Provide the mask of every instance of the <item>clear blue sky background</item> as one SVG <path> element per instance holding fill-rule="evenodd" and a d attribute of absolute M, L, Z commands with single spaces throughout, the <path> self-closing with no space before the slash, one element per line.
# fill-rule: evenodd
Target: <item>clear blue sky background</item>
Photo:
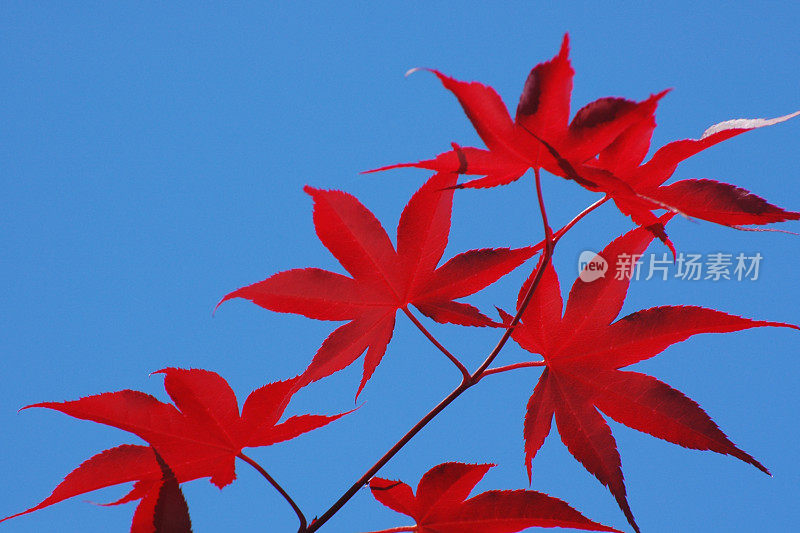
<path fill-rule="evenodd" d="M 340 268 L 315 237 L 303 184 L 347 190 L 360 198 L 393 234 L 402 206 L 428 174 L 417 169 L 362 177 L 357 172 L 380 165 L 429 157 L 457 142 L 471 146 L 480 142 L 453 97 L 426 73 L 402 78 L 409 67 L 426 66 L 493 85 L 513 109 L 528 69 L 555 54 L 564 31 L 572 33 L 575 85 L 573 109 L 603 95 L 637 98 L 673 86 L 660 108 L 655 144 L 698 135 L 710 124 L 736 117 L 775 117 L 800 108 L 800 11 L 788 2 L 650 3 L 540 2 L 362 3 L 205 3 L 7 2 L 0 9 L 0 241 L 2 278 L 0 424 L 2 428 L 0 516 L 37 504 L 73 467 L 100 450 L 138 439 L 122 431 L 43 410 L 16 412 L 23 405 L 130 388 L 164 397 L 161 378 L 147 373 L 166 366 L 212 368 L 227 378 L 242 400 L 255 386 L 299 373 L 335 324 L 271 313 L 241 300 L 227 304 L 212 318 L 212 307 L 226 292 L 290 267 Z M 734 459 L 671 445 L 611 422 L 623 461 L 631 505 L 644 531 L 793 531 L 800 492 L 797 331 L 763 329 L 694 338 L 639 366 L 700 402 L 736 443 L 773 469 L 773 479 Z M 386 358 L 365 390 L 361 410 L 322 430 L 252 454 L 289 490 L 310 517 L 320 513 L 404 432 L 457 383 L 457 373 L 401 316 Z M 382 475 L 415 483 L 426 469 L 446 460 L 498 463 L 479 488 L 527 488 L 522 449 L 522 418 L 538 369 L 495 377 L 462 397 L 387 466 Z M 682 252 L 761 253 L 764 257 L 758 282 L 639 282 L 632 286 L 625 312 L 661 304 L 697 304 L 757 318 L 798 322 L 798 237 L 775 233 L 748 233 L 680 219 L 669 230 Z M 797 162 L 800 119 L 751 133 L 709 150 L 680 167 L 676 178 L 701 177 L 731 181 L 791 209 L 800 210 Z M 475 247 L 529 244 L 541 238 L 530 178 L 501 189 L 457 194 L 448 256 Z M 296 531 L 296 520 L 287 506 L 248 465 L 239 465 L 237 482 L 221 492 L 203 479 L 184 485 L 196 531 Z M 628 528 L 611 495 L 570 456 L 553 431 L 534 464 L 534 488 L 564 499 L 592 518 L 622 528 Z M 134 507 L 98 508 L 83 500 L 108 501 L 123 491 L 118 487 L 1 524 L 0 532 L 127 531 Z M 632 225 L 609 205 L 578 226 L 559 247 L 556 261 L 564 291 L 574 278 L 579 251 L 599 248 Z M 288 414 L 351 409 L 361 363 L 298 394 Z M 355 532 L 409 524 L 409 519 L 385 509 L 363 490 L 323 531 Z M 500 333 L 434 325 L 432 331 L 474 368 Z M 548 176 L 544 185 L 553 224 L 560 226 L 597 196 Z M 511 307 L 523 269 L 471 300 L 488 311 L 496 304 Z M 500 362 L 524 360 L 524 352 L 510 345 Z"/>

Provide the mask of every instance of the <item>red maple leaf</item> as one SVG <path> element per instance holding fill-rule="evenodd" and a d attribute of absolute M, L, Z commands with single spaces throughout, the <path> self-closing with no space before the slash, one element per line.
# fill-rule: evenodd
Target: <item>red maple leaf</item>
<path fill-rule="evenodd" d="M 452 151 L 443 153 L 431 160 L 392 165 L 368 171 L 373 172 L 402 167 L 413 167 L 475 175 L 481 175 L 485 177 L 458 185 L 459 188 L 482 188 L 507 184 L 521 177 L 531 167 L 542 167 L 559 176 L 575 179 L 594 190 L 603 185 L 609 187 L 615 178 L 598 176 L 602 183 L 589 182 L 584 178 L 568 175 L 539 140 L 543 140 L 569 161 L 582 162 L 593 158 L 627 128 L 651 113 L 665 91 L 638 103 L 623 98 L 611 97 L 601 98 L 588 104 L 577 112 L 571 123 L 569 122 L 571 93 L 574 73 L 569 60 L 569 38 L 565 35 L 559 53 L 549 61 L 541 63 L 532 69 L 525 83 L 513 121 L 501 98 L 493 88 L 477 82 L 463 82 L 431 70 L 448 90 L 454 94 L 488 149 L 454 147 Z M 617 187 L 625 187 L 625 183 L 616 183 Z"/>
<path fill-rule="evenodd" d="M 648 375 L 619 369 L 658 354 L 671 345 L 697 334 L 729 332 L 764 326 L 800 328 L 790 324 L 752 320 L 710 309 L 691 306 L 663 306 L 637 311 L 612 323 L 622 308 L 636 261 L 652 240 L 652 235 L 640 227 L 614 240 L 599 255 L 609 265 L 603 278 L 584 276 L 588 281 L 578 278 L 573 285 L 562 317 L 562 298 L 557 276 L 551 265 L 547 265 L 540 284 L 512 337 L 526 350 L 542 355 L 546 366 L 528 404 L 524 427 L 526 461 L 529 477 L 533 459 L 549 433 L 554 415 L 561 439 L 575 458 L 610 490 L 633 527 L 638 531 L 626 497 L 620 458 L 610 429 L 598 410 L 620 423 L 684 447 L 732 455 L 768 473 L 767 469 L 748 454 L 736 447 L 698 405 L 680 392 Z M 532 276 L 523 286 L 519 299 L 527 292 Z M 511 321 L 510 315 L 501 311 L 504 321 Z M 664 224 L 670 215 L 661 218 Z"/>
<path fill-rule="evenodd" d="M 708 179 L 685 179 L 666 186 L 662 184 L 671 177 L 680 162 L 718 143 L 750 130 L 776 124 L 797 116 L 799 112 L 771 119 L 738 119 L 726 121 L 709 127 L 699 139 L 686 139 L 672 142 L 660 148 L 647 163 L 641 164 L 649 149 L 652 133 L 656 124 L 652 114 L 626 130 L 594 160 L 582 166 L 576 173 L 592 181 L 596 175 L 613 175 L 631 186 L 638 195 L 621 197 L 612 195 L 621 211 L 635 218 L 647 217 L 650 210 L 665 207 L 685 215 L 733 227 L 754 224 L 758 225 L 800 219 L 800 213 L 788 211 L 774 205 L 742 188 Z"/>
<path fill-rule="evenodd" d="M 354 197 L 341 191 L 327 191 L 305 187 L 314 200 L 314 223 L 318 237 L 353 278 L 316 268 L 296 269 L 278 273 L 265 280 L 234 291 L 224 297 L 220 303 L 233 298 L 244 298 L 273 311 L 295 313 L 319 320 L 349 320 L 324 341 L 303 376 L 309 381 L 318 380 L 348 366 L 367 350 L 359 393 L 383 357 L 393 332 L 396 312 L 413 304 L 420 312 L 438 322 L 474 326 L 485 326 L 495 324 L 472 305 L 453 301 L 483 289 L 521 264 L 535 253 L 532 248 L 514 249 L 480 249 L 461 253 L 437 268 L 446 246 L 450 230 L 453 190 L 458 175 L 451 173 L 437 173 L 414 194 L 402 213 L 397 231 L 397 251 L 377 218 Z"/>
<path fill-rule="evenodd" d="M 135 434 L 152 446 L 123 445 L 103 451 L 87 460 L 65 477 L 49 497 L 30 509 L 5 518 L 1 521 L 38 510 L 74 496 L 122 483 L 135 482 L 132 490 L 113 505 L 143 499 L 134 523 L 145 521 L 160 500 L 170 509 L 179 508 L 170 479 L 175 478 L 179 483 L 205 477 L 221 489 L 235 479 L 235 460 L 245 447 L 266 446 L 291 439 L 336 420 L 346 413 L 333 416 L 311 415 L 295 416 L 278 423 L 292 396 L 300 387 L 300 377 L 268 384 L 252 392 L 244 403 L 240 414 L 236 396 L 224 379 L 214 372 L 198 369 L 168 368 L 157 372 L 165 375 L 164 386 L 175 405 L 164 403 L 140 391 L 126 390 L 85 397 L 75 401 L 38 403 L 25 408 L 42 407 L 60 411 L 73 417 L 113 426 Z M 173 474 L 165 474 L 165 464 Z"/>
<path fill-rule="evenodd" d="M 467 464 L 451 462 L 432 467 L 421 479 L 415 496 L 410 486 L 402 482 L 375 477 L 370 482 L 370 488 L 374 497 L 384 505 L 415 520 L 417 526 L 406 528 L 395 528 L 390 531 L 414 531 L 418 533 L 512 533 L 532 527 L 565 527 L 584 530 L 613 532 L 617 530 L 589 520 L 562 500 L 532 490 L 498 490 L 488 491 L 467 499 L 471 491 L 494 464 Z"/>

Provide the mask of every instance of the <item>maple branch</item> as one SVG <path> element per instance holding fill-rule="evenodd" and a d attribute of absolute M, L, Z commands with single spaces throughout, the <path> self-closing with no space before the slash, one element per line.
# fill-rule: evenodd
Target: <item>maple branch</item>
<path fill-rule="evenodd" d="M 326 511 L 309 525 L 307 529 L 300 531 L 306 533 L 312 533 L 318 530 L 334 515 L 389 461 L 418 433 L 443 410 L 464 392 L 479 382 L 489 366 L 506 344 L 525 309 L 528 305 L 543 276 L 544 271 L 552 256 L 555 243 L 552 230 L 548 222 L 541 190 L 540 171 L 534 168 L 537 194 L 545 235 L 544 247 L 545 251 L 535 277 L 524 298 L 517 313 L 503 334 L 500 340 L 480 367 L 475 372 L 464 379 L 459 386 L 455 389 L 421 419 L 371 467 Z M 587 213 L 581 213 L 578 220 Z M 450 353 L 441 348 L 446 355 Z M 590 206 L 589 211 L 596 207 Z M 451 360 L 456 359 L 450 354 Z M 414 317 L 408 312 L 409 317 Z M 415 317 L 411 319 L 416 322 Z"/>
<path fill-rule="evenodd" d="M 366 472 L 323 514 L 309 525 L 305 532 L 310 533 L 316 531 L 347 503 L 381 468 L 436 416 L 465 391 L 478 383 L 488 368 L 507 342 L 532 298 L 543 276 L 544 271 L 551 259 L 556 240 L 548 221 L 542 193 L 540 173 L 539 169 L 535 167 L 535 183 L 545 236 L 543 243 L 544 251 L 543 257 L 535 276 L 516 314 L 496 345 L 479 368 L 471 376 L 467 373 L 459 386 L 455 389 L 420 420 L 389 450 Z M 434 344 L 461 370 L 463 365 L 432 336 L 408 309 L 403 308 L 407 315 Z M 586 208 L 557 233 L 559 238 L 583 217 L 607 200 L 605 197 Z M 497 373 L 499 369 L 495 369 L 490 373 Z"/>
<path fill-rule="evenodd" d="M 471 376 L 472 384 L 478 381 L 508 341 L 530 302 L 543 276 L 545 270 L 551 259 L 555 243 L 553 233 L 547 218 L 541 186 L 540 172 L 538 168 L 534 168 L 536 190 L 545 234 L 544 247 L 544 253 L 536 274 L 515 315 L 495 347 L 476 371 Z"/>
<path fill-rule="evenodd" d="M 541 191 L 541 187 L 539 175 L 537 170 L 535 170 L 537 193 L 543 218 L 545 229 L 546 238 L 534 246 L 534 250 L 538 250 L 542 248 L 547 248 L 548 243 L 550 243 L 550 256 L 552 256 L 553 249 L 557 243 L 563 236 L 568 231 L 583 218 L 609 200 L 611 197 L 607 195 L 585 208 L 577 215 L 565 225 L 553 234 L 551 230 L 548 235 L 549 224 L 548 224 Z M 495 374 L 512 370 L 519 368 L 547 366 L 544 361 L 537 361 L 533 362 L 526 362 L 508 365 L 484 370 L 479 376 L 477 372 L 474 376 L 479 380 L 486 375 Z M 535 288 L 541 278 L 541 274 L 537 271 L 537 276 L 525 297 L 522 306 L 527 306 Z M 516 321 L 511 321 L 515 326 L 519 318 L 525 310 L 521 305 L 521 309 L 515 317 Z M 543 273 L 543 266 L 539 271 Z"/>
<path fill-rule="evenodd" d="M 588 206 L 565 225 L 553 234 L 553 244 L 557 243 L 562 238 L 565 233 L 569 230 L 583 218 L 609 200 L 611 197 L 607 195 L 606 196 L 596 201 L 592 204 Z M 536 252 L 544 248 L 546 244 L 546 238 L 533 246 L 533 251 Z"/>
<path fill-rule="evenodd" d="M 476 382 L 470 381 L 461 381 L 463 382 L 420 420 L 388 451 L 366 472 L 324 513 L 312 522 L 304 532 L 311 533 L 315 532 L 336 513 L 342 507 L 395 455 L 421 430 L 434 418 L 460 395 Z"/>
<path fill-rule="evenodd" d="M 236 456 L 249 464 L 259 472 L 280 494 L 290 505 L 298 517 L 300 524 L 299 533 L 305 532 L 307 529 L 307 521 L 303 513 L 294 501 L 289 495 L 271 475 L 255 461 L 240 451 Z"/>
<path fill-rule="evenodd" d="M 524 362 L 498 367 L 488 369 L 481 374 L 480 379 L 484 377 L 489 375 L 496 374 L 513 370 L 521 368 L 536 367 L 541 367 L 546 366 L 545 361 L 532 361 L 530 362 Z"/>
<path fill-rule="evenodd" d="M 611 198 L 608 194 L 583 210 L 553 235 L 553 245 L 555 245 L 567 231 L 583 218 L 594 210 L 602 205 Z M 541 244 L 545 243 L 543 240 Z"/>
<path fill-rule="evenodd" d="M 470 380 L 470 374 L 466 367 L 461 363 L 459 359 L 446 349 L 425 327 L 410 311 L 407 306 L 403 306 L 401 309 L 424 335 L 456 366 L 461 373 L 464 380 Z"/>

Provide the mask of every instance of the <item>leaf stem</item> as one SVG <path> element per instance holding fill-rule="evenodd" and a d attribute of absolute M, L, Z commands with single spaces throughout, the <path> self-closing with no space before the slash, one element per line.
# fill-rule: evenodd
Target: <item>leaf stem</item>
<path fill-rule="evenodd" d="M 611 198 L 608 194 L 602 198 L 596 201 L 578 214 L 573 219 L 560 229 L 553 235 L 553 244 L 557 243 L 565 233 L 583 218 L 594 210 L 602 205 Z"/>
<path fill-rule="evenodd" d="M 425 327 L 413 314 L 408 308 L 407 306 L 403 306 L 402 309 L 407 316 L 424 335 L 456 366 L 461 373 L 464 380 L 470 380 L 470 374 L 466 367 L 460 362 L 460 360 L 444 347 Z"/>
<path fill-rule="evenodd" d="M 308 526 L 306 533 L 312 533 L 317 530 L 326 522 L 360 490 L 373 476 L 423 428 L 444 409 L 466 390 L 472 386 L 471 382 L 463 381 L 460 385 L 430 411 L 416 424 L 362 476 L 323 514 Z"/>
<path fill-rule="evenodd" d="M 455 389 L 421 419 L 404 435 L 337 500 L 331 507 L 315 520 L 305 529 L 301 528 L 300 533 L 312 533 L 318 530 L 333 516 L 388 462 L 419 432 L 442 411 L 464 392 L 479 382 L 493 361 L 507 342 L 529 303 L 541 280 L 545 269 L 552 256 L 555 240 L 552 230 L 548 222 L 541 188 L 540 171 L 535 167 L 535 182 L 545 236 L 544 245 L 544 253 L 534 279 L 514 318 L 503 334 L 500 340 L 479 368 L 472 374 L 464 378 L 459 386 Z M 569 223 L 564 232 L 589 212 L 601 204 L 603 201 L 593 204 Z M 446 356 L 450 353 L 441 348 Z M 455 362 L 456 358 L 450 354 L 451 359 Z M 418 322 L 412 317 L 412 321 Z"/>
<path fill-rule="evenodd" d="M 563 236 L 569 230 L 583 218 L 609 200 L 610 196 L 606 195 L 606 196 L 589 205 L 565 225 L 553 234 L 553 244 L 557 243 Z M 546 244 L 546 238 L 535 245 L 533 247 L 534 252 L 543 249 Z"/>
<path fill-rule="evenodd" d="M 299 519 L 300 525 L 298 533 L 306 532 L 307 528 L 307 521 L 303 513 L 294 501 L 275 479 L 260 465 L 242 452 L 241 452 L 236 456 L 249 464 L 261 474 L 279 493 L 290 505 Z"/>
<path fill-rule="evenodd" d="M 489 375 L 501 373 L 521 368 L 536 367 L 541 367 L 546 366 L 545 361 L 532 361 L 528 362 L 524 362 L 498 367 L 486 369 L 480 377 L 482 378 Z"/>
<path fill-rule="evenodd" d="M 506 344 L 520 320 L 525 310 L 529 304 L 543 276 L 545 270 L 551 259 L 555 243 L 553 233 L 548 221 L 542 193 L 540 174 L 539 168 L 534 168 L 536 190 L 545 234 L 544 247 L 544 253 L 537 269 L 536 274 L 515 315 L 495 347 L 476 371 L 471 376 L 473 382 L 477 382 L 488 368 Z"/>

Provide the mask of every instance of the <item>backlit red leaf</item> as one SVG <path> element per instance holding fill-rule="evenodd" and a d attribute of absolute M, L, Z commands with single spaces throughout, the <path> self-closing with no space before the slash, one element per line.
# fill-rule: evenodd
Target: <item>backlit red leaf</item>
<path fill-rule="evenodd" d="M 800 111 L 771 119 L 737 119 L 725 121 L 707 128 L 699 139 L 686 139 L 672 142 L 660 148 L 647 163 L 639 167 L 630 175 L 619 175 L 623 179 L 636 184 L 638 188 L 645 189 L 661 185 L 671 176 L 680 162 L 718 143 L 750 130 L 773 125 L 780 123 L 800 115 Z"/>
<path fill-rule="evenodd" d="M 327 424 L 343 415 L 328 416 L 308 415 L 293 417 L 282 423 L 278 423 L 292 396 L 301 386 L 299 378 L 268 384 L 253 392 L 246 401 L 240 417 L 237 399 L 226 381 L 215 373 L 205 370 L 168 368 L 158 372 L 165 375 L 165 388 L 175 405 L 164 403 L 145 393 L 128 390 L 85 397 L 77 401 L 39 403 L 28 407 L 43 407 L 59 411 L 74 417 L 113 426 L 135 434 L 153 446 L 124 445 L 101 452 L 80 465 L 59 484 L 50 496 L 34 507 L 3 520 L 38 510 L 71 497 L 105 487 L 133 481 L 137 482 L 130 493 L 115 503 L 144 499 L 134 523 L 138 529 L 158 514 L 158 509 L 166 509 L 160 523 L 166 524 L 177 517 L 177 484 L 206 476 L 221 489 L 235 479 L 235 458 L 246 447 L 263 446 L 290 439 Z"/>
<path fill-rule="evenodd" d="M 618 369 L 656 355 L 671 345 L 701 333 L 720 333 L 767 326 L 799 328 L 791 324 L 752 320 L 714 310 L 691 306 L 659 307 L 636 312 L 614 322 L 622 307 L 638 260 L 652 240 L 654 235 L 643 228 L 638 228 L 618 238 L 597 255 L 609 265 L 602 276 L 581 276 L 573 283 L 562 319 L 560 292 L 554 270 L 548 265 L 540 285 L 512 336 L 524 349 L 543 355 L 546 366 L 528 404 L 524 429 L 526 464 L 530 475 L 531 462 L 547 437 L 554 415 L 561 439 L 575 458 L 610 490 L 633 527 L 638 530 L 628 503 L 619 454 L 611 430 L 598 410 L 625 425 L 682 446 L 732 455 L 766 472 L 766 468 L 748 454 L 736 447 L 699 406 L 680 392 L 649 376 Z M 501 311 L 504 323 L 510 323 L 511 316 Z M 520 298 L 526 293 L 530 278 L 520 292 Z"/>
<path fill-rule="evenodd" d="M 444 463 L 429 470 L 420 481 L 415 496 L 408 484 L 375 477 L 370 482 L 370 489 L 377 500 L 393 510 L 408 515 L 416 521 L 416 533 L 512 533 L 532 527 L 565 527 L 595 531 L 618 531 L 588 519 L 561 500 L 531 490 L 487 491 L 468 499 L 470 492 L 493 465 L 480 465 L 457 463 Z"/>
<path fill-rule="evenodd" d="M 771 204 L 762 198 L 736 186 L 707 179 L 692 179 L 679 181 L 670 185 L 660 187 L 649 194 L 652 198 L 676 208 L 684 215 L 728 226 L 760 225 L 791 220 L 800 220 L 800 212 L 791 212 Z"/>
<path fill-rule="evenodd" d="M 314 222 L 318 237 L 353 277 L 349 277 L 318 269 L 290 270 L 232 292 L 224 297 L 220 303 L 233 298 L 244 298 L 272 311 L 297 313 L 311 318 L 350 321 L 334 331 L 322 344 L 302 378 L 305 383 L 318 380 L 346 367 L 367 351 L 359 394 L 382 359 L 392 335 L 396 312 L 412 304 L 435 321 L 474 326 L 487 326 L 496 324 L 472 306 L 455 300 L 472 294 L 488 286 L 521 264 L 536 252 L 531 248 L 473 250 L 458 255 L 437 268 L 448 242 L 456 174 L 443 172 L 432 176 L 412 197 L 403 211 L 397 230 L 397 252 L 376 218 L 354 197 L 339 191 L 327 191 L 305 188 L 314 200 Z"/>
<path fill-rule="evenodd" d="M 454 94 L 488 150 L 458 146 L 429 160 L 388 166 L 368 171 L 372 172 L 401 167 L 416 167 L 439 171 L 485 176 L 462 184 L 457 187 L 482 188 L 507 184 L 521 177 L 528 168 L 544 168 L 552 173 L 575 181 L 589 190 L 604 193 L 614 200 L 620 210 L 638 225 L 649 229 L 675 252 L 652 210 L 663 209 L 733 227 L 800 219 L 800 213 L 784 210 L 741 188 L 709 180 L 687 180 L 664 187 L 664 182 L 671 177 L 680 162 L 718 143 L 750 130 L 780 123 L 797 116 L 798 112 L 771 119 L 738 119 L 722 122 L 708 128 L 699 139 L 687 139 L 671 142 L 659 149 L 647 163 L 642 163 L 650 147 L 657 103 L 668 91 L 663 91 L 639 103 L 616 97 L 601 98 L 583 107 L 568 125 L 574 72 L 569 59 L 569 39 L 565 36 L 559 53 L 550 60 L 539 64 L 532 69 L 524 85 L 513 122 L 498 94 L 492 88 L 477 82 L 462 82 L 432 70 L 446 88 Z"/>

